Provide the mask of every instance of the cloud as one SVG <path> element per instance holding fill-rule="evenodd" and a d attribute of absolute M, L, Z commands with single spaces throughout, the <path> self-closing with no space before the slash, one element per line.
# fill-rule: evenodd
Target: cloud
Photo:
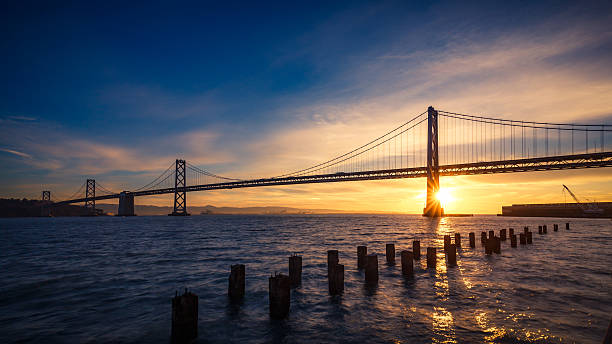
<path fill-rule="evenodd" d="M 1 151 L 19 156 L 25 158 L 31 159 L 32 157 L 32 156 L 26 153 L 10 149 L 4 148 L 0 148 L 0 152 Z"/>

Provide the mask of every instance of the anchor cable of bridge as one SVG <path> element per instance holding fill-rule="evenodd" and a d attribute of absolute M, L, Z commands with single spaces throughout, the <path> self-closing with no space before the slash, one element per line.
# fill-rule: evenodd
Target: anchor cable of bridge
<path fill-rule="evenodd" d="M 332 164 L 321 167 L 317 169 L 308 171 L 310 173 L 317 172 L 324 169 L 334 166 L 367 152 L 375 148 L 379 147 L 383 144 L 390 141 L 392 139 L 409 130 L 426 121 L 428 118 L 424 118 L 410 127 L 402 131 L 397 133 L 396 135 L 392 136 L 385 140 L 378 143 L 377 144 L 354 155 L 349 156 L 337 161 Z M 301 176 L 306 173 L 297 174 L 294 176 Z M 388 158 L 389 156 L 389 160 L 391 156 L 389 153 Z M 383 155 L 383 161 L 385 158 Z M 390 166 L 390 160 L 389 163 Z"/>
<path fill-rule="evenodd" d="M 118 192 L 112 191 L 104 187 L 98 182 L 96 182 L 96 192 L 100 194 L 100 195 L 104 195 L 106 194 L 110 195 L 114 194 L 118 194 Z"/>
<path fill-rule="evenodd" d="M 556 130 L 600 131 L 612 131 L 612 126 L 612 125 L 602 124 L 588 124 L 566 123 L 557 123 L 543 122 L 527 121 L 511 120 L 488 117 L 481 116 L 477 116 L 438 110 L 439 114 L 447 117 L 477 122 L 501 125 L 522 127 L 529 128 Z M 599 127 L 603 129 L 582 129 L 579 127 Z M 577 127 L 579 128 L 560 128 L 562 126 L 566 126 Z M 609 126 L 611 129 L 604 129 Z M 508 122 L 509 124 L 501 123 L 503 122 Z M 537 126 L 539 125 L 545 125 L 543 126 Z"/>
<path fill-rule="evenodd" d="M 144 190 L 148 188 L 153 188 L 159 185 L 169 178 L 168 177 L 172 175 L 174 172 L 171 168 L 175 167 L 175 163 L 172 163 L 168 168 L 157 177 L 155 179 L 141 187 L 133 190 L 130 192 L 136 192 Z M 170 172 L 170 174 L 164 178 L 162 179 L 166 173 L 167 173 Z"/>
<path fill-rule="evenodd" d="M 223 180 L 232 181 L 239 181 L 242 179 L 231 178 L 217 175 L 205 170 L 201 169 L 198 167 L 191 164 L 187 163 L 187 168 L 197 173 L 211 177 Z"/>
<path fill-rule="evenodd" d="M 609 136 L 612 132 L 612 125 L 602 124 L 553 123 L 549 122 L 522 121 L 481 116 L 438 110 L 441 126 L 439 141 L 443 151 L 442 161 L 446 164 L 492 161 L 502 161 L 508 159 L 546 157 L 553 156 L 573 155 L 577 153 L 587 153 L 606 152 L 606 142 L 610 142 Z M 465 139 L 471 137 L 471 141 Z"/>
<path fill-rule="evenodd" d="M 333 166 L 364 153 L 369 151 L 374 148 L 379 146 L 384 143 L 413 128 L 427 119 L 426 117 L 411 127 L 402 131 L 386 140 L 364 150 L 362 149 L 375 143 L 415 121 L 419 118 L 427 113 L 427 110 L 401 125 L 379 137 L 363 145 L 348 152 L 326 161 L 310 167 L 289 173 L 276 176 L 271 178 L 282 178 L 292 176 L 298 176 L 318 171 Z M 350 155 L 358 151 L 359 153 L 352 155 Z"/>
<path fill-rule="evenodd" d="M 82 195 L 84 194 L 84 190 L 86 183 L 87 182 L 83 182 L 77 191 L 75 192 L 70 196 L 62 200 L 69 200 L 77 198 L 77 196 Z"/>

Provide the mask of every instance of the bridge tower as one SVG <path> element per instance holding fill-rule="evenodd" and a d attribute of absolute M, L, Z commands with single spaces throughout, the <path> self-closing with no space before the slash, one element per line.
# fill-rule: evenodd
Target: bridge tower
<path fill-rule="evenodd" d="M 428 114 L 427 161 L 427 189 L 426 204 L 423 212 L 423 216 L 432 217 L 439 217 L 443 215 L 443 209 L 436 195 L 439 190 L 439 163 L 438 140 L 438 113 L 431 105 L 428 109 Z"/>
<path fill-rule="evenodd" d="M 42 199 L 41 212 L 41 216 L 44 217 L 49 217 L 50 215 L 51 191 L 42 191 L 42 196 L 41 201 Z"/>
<path fill-rule="evenodd" d="M 85 208 L 89 209 L 89 215 L 95 215 L 96 210 L 95 209 L 95 179 L 87 179 L 86 188 L 86 195 Z"/>
<path fill-rule="evenodd" d="M 173 211 L 169 216 L 187 216 L 191 215 L 187 213 L 186 204 L 186 165 L 185 160 L 179 159 L 176 160 L 175 175 L 174 202 L 174 206 Z"/>

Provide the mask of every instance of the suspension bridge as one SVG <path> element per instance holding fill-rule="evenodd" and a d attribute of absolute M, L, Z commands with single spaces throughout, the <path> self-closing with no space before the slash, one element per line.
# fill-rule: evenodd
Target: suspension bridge
<path fill-rule="evenodd" d="M 64 200 L 51 203 L 51 191 L 42 191 L 42 197 L 51 207 L 64 204 L 82 203 L 94 214 L 96 201 L 112 199 L 119 199 L 118 216 L 134 215 L 134 197 L 167 194 L 174 194 L 174 205 L 172 215 L 187 216 L 187 192 L 284 185 L 426 177 L 427 194 L 423 212 L 424 216 L 435 217 L 442 216 L 444 211 L 436 195 L 440 187 L 439 176 L 449 176 L 610 167 L 612 163 L 612 152 L 606 144 L 612 140 L 612 125 L 601 124 L 569 124 L 511 120 L 439 110 L 429 107 L 426 111 L 379 137 L 346 153 L 310 167 L 272 177 L 256 179 L 238 179 L 218 175 L 178 159 L 156 178 L 143 186 L 130 190 L 115 192 L 104 187 L 93 179 L 87 179 L 73 195 Z"/>

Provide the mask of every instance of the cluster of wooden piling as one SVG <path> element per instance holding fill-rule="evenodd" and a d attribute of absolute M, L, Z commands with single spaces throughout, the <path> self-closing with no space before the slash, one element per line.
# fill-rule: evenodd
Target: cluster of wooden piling
<path fill-rule="evenodd" d="M 289 257 L 289 276 L 278 272 L 269 278 L 269 311 L 271 317 L 281 319 L 288 316 L 291 302 L 290 289 L 300 285 L 302 272 L 302 257 L 294 254 Z M 186 289 L 183 295 L 176 294 L 172 301 L 172 329 L 171 334 L 173 343 L 187 343 L 193 341 L 197 336 L 198 304 L 198 296 Z M 328 250 L 327 255 L 327 269 L 329 295 L 341 295 L 344 290 L 344 265 L 339 264 L 338 250 Z M 499 236 L 495 235 L 495 231 L 481 232 L 481 244 L 484 248 L 486 255 L 501 254 L 501 241 L 506 241 L 509 237 L 511 248 L 517 248 L 517 235 L 512 228 L 499 230 Z M 367 246 L 357 246 L 357 266 L 359 270 L 365 270 L 364 276 L 366 284 L 375 284 L 379 281 L 378 270 L 378 255 L 367 253 Z M 231 302 L 243 300 L 245 293 L 245 281 L 246 273 L 244 264 L 231 265 L 228 286 L 228 296 Z M 400 254 L 402 275 L 409 278 L 414 275 L 414 261 L 420 259 L 421 253 L 420 241 L 413 240 L 412 251 L 402 250 Z M 444 251 L 448 266 L 457 266 L 457 250 L 461 248 L 461 237 L 460 233 L 454 233 L 454 244 L 450 235 L 444 235 Z M 435 269 L 437 262 L 436 247 L 426 247 L 427 269 Z M 532 244 L 532 233 L 526 225 L 522 233 L 518 233 L 518 244 L 523 245 Z M 390 243 L 385 246 L 387 264 L 394 265 L 396 256 L 395 244 Z M 469 232 L 469 248 L 476 248 L 475 232 Z M 538 234 L 547 234 L 547 225 L 539 225 Z M 553 230 L 558 232 L 559 224 L 553 224 Z M 566 222 L 566 230 L 570 230 L 570 224 Z"/>

